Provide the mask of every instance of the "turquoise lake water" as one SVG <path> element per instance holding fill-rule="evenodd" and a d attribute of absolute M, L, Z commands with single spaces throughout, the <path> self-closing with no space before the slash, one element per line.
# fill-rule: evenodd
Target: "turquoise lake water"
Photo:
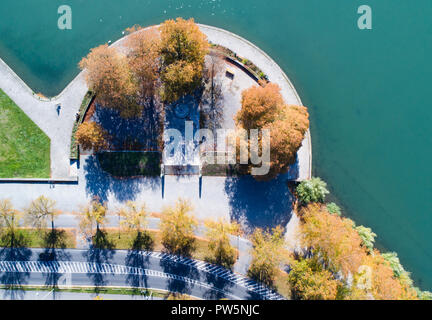
<path fill-rule="evenodd" d="M 198 22 L 227 29 L 255 43 L 275 59 L 289 76 L 311 114 L 311 131 L 313 140 L 314 174 L 327 180 L 335 199 L 344 207 L 344 212 L 358 223 L 371 227 L 378 235 L 379 247 L 398 252 L 404 266 L 413 273 L 413 277 L 423 289 L 432 289 L 432 212 L 431 125 L 432 115 L 430 79 L 432 72 L 432 2 L 428 0 L 345 0 L 285 0 L 281 1 L 229 0 L 164 1 L 159 0 L 3 0 L 0 9 L 0 55 L 35 91 L 50 96 L 58 93 L 78 74 L 77 64 L 90 48 L 121 37 L 121 31 L 134 24 L 149 25 L 179 16 L 195 18 Z M 57 28 L 57 8 L 63 4 L 71 5 L 73 13 L 73 30 L 63 32 Z M 357 7 L 366 3 L 373 9 L 373 30 L 362 31 L 357 28 Z"/>

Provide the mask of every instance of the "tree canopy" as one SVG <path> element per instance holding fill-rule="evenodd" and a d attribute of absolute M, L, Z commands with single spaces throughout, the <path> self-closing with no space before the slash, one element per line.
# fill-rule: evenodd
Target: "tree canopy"
<path fill-rule="evenodd" d="M 302 106 L 288 105 L 284 102 L 278 84 L 261 82 L 261 86 L 254 86 L 242 92 L 242 108 L 237 114 L 235 118 L 237 125 L 242 129 L 250 130 L 255 129 L 268 129 L 270 133 L 270 170 L 268 174 L 254 177 L 261 180 L 268 180 L 276 177 L 279 173 L 283 173 L 287 172 L 290 166 L 295 163 L 297 152 L 301 146 L 305 134 L 309 127 L 308 113 L 306 108 Z M 258 143 L 263 151 L 262 139 Z"/>
<path fill-rule="evenodd" d="M 100 125 L 95 122 L 83 122 L 78 128 L 75 136 L 77 141 L 84 149 L 88 150 L 92 149 L 96 152 L 100 151 L 107 146 L 107 141 L 108 135 L 106 131 Z"/>
<path fill-rule="evenodd" d="M 83 58 L 79 64 L 80 68 L 86 70 L 85 74 L 87 83 L 90 89 L 96 93 L 96 101 L 103 106 L 118 110 L 121 116 L 127 118 L 136 116 L 142 108 L 137 102 L 136 95 L 138 91 L 138 85 L 129 66 L 127 58 L 116 49 L 105 44 L 92 49 L 87 57 Z"/>
<path fill-rule="evenodd" d="M 357 226 L 355 228 L 359 235 L 362 240 L 362 245 L 367 248 L 368 251 L 371 252 L 373 251 L 376 234 L 369 228 L 362 226 Z"/>
<path fill-rule="evenodd" d="M 303 245 L 311 248 L 314 257 L 319 259 L 322 267 L 334 274 L 341 272 L 342 278 L 338 280 L 343 288 L 340 298 L 347 299 L 377 299 L 382 300 L 415 299 L 419 297 L 416 291 L 412 286 L 412 282 L 407 272 L 402 267 L 394 254 L 382 254 L 377 250 L 367 248 L 355 225 L 352 220 L 329 213 L 324 205 L 318 204 L 309 204 L 301 210 L 303 238 Z M 348 281 L 351 277 L 352 281 Z"/>
<path fill-rule="evenodd" d="M 351 220 L 338 217 L 329 213 L 324 207 L 317 204 L 310 204 L 302 210 L 301 215 L 304 222 L 302 226 L 302 230 L 304 237 L 304 245 L 313 249 L 315 253 L 319 253 L 325 259 L 326 263 L 331 270 L 337 271 L 341 270 L 346 277 L 350 273 L 356 273 L 366 255 L 366 251 L 361 247 L 362 241 L 356 230 L 353 229 Z"/>
<path fill-rule="evenodd" d="M 342 284 L 334 278 L 331 272 L 323 268 L 323 267 L 315 258 L 296 260 L 290 264 L 291 269 L 288 275 L 288 281 L 292 290 L 293 297 L 296 299 L 307 300 L 335 300 L 338 292 L 338 287 Z"/>
<path fill-rule="evenodd" d="M 340 216 L 341 216 L 341 209 L 336 203 L 332 202 L 326 204 L 327 211 L 332 214 L 334 214 Z"/>
<path fill-rule="evenodd" d="M 175 20 L 167 20 L 160 26 L 161 38 L 160 52 L 162 61 L 162 68 L 161 79 L 163 83 L 162 98 L 168 102 L 173 102 L 185 95 L 190 94 L 201 84 L 203 77 L 204 59 L 209 50 L 209 44 L 205 35 L 199 29 L 193 19 L 185 20 L 180 17 Z"/>
<path fill-rule="evenodd" d="M 159 30 L 155 28 L 140 30 L 129 35 L 126 45 L 129 50 L 127 55 L 129 66 L 136 79 L 141 94 L 141 98 L 145 100 L 154 96 L 158 85 L 160 63 L 159 54 L 161 43 L 160 34 Z"/>
<path fill-rule="evenodd" d="M 236 120 L 239 125 L 246 130 L 263 128 L 266 125 L 274 121 L 282 112 L 285 106 L 283 98 L 280 92 L 281 88 L 276 83 L 269 83 L 262 86 L 253 86 L 247 89 L 242 92 L 241 109 L 236 116 Z"/>
<path fill-rule="evenodd" d="M 284 245 L 285 243 L 283 235 L 283 229 L 279 226 L 269 231 L 265 231 L 259 228 L 256 228 L 252 236 L 252 243 L 253 247 L 252 252 L 252 260 L 248 272 L 249 276 L 269 286 L 273 285 L 276 273 L 281 263 L 288 257 Z"/>
<path fill-rule="evenodd" d="M 195 243 L 194 231 L 195 231 L 197 224 L 196 219 L 191 215 L 192 207 L 189 202 L 183 199 L 179 199 L 174 206 L 171 206 L 164 209 L 162 214 L 160 227 L 162 238 L 162 243 L 166 250 L 171 253 L 189 256 L 194 249 Z"/>
<path fill-rule="evenodd" d="M 56 202 L 42 195 L 33 201 L 32 201 L 30 205 L 26 210 L 26 219 L 29 224 L 37 228 L 45 228 L 48 222 L 50 220 L 52 229 L 54 229 L 54 221 L 55 217 L 59 215 L 60 211 L 56 209 Z"/>
<path fill-rule="evenodd" d="M 11 230 L 12 230 L 17 227 L 22 216 L 19 211 L 15 210 L 13 207 L 12 202 L 8 199 L 1 199 L 0 202 L 0 228 L 6 230 L 6 231 Z"/>
<path fill-rule="evenodd" d="M 329 193 L 326 182 L 317 177 L 311 178 L 313 179 L 303 181 L 297 186 L 296 191 L 297 195 L 299 199 L 302 204 L 307 204 L 315 202 L 322 202 L 325 200 L 325 196 Z"/>
<path fill-rule="evenodd" d="M 119 216 L 123 218 L 120 222 L 120 226 L 128 230 L 136 230 L 137 232 L 141 232 L 143 228 L 147 226 L 148 222 L 147 219 L 148 215 L 145 204 L 138 204 L 132 201 L 128 201 L 124 207 L 119 210 Z"/>
<path fill-rule="evenodd" d="M 237 253 L 234 247 L 230 243 L 229 235 L 238 235 L 240 231 L 240 226 L 235 222 L 230 223 L 222 220 L 216 221 L 211 220 L 206 222 L 207 232 L 207 237 L 209 240 L 209 248 L 212 254 L 212 257 L 209 257 L 210 262 L 218 264 L 230 269 L 234 264 L 236 260 Z"/>
<path fill-rule="evenodd" d="M 90 237 L 94 235 L 94 228 L 96 225 L 96 236 L 101 228 L 106 222 L 106 216 L 107 208 L 105 204 L 97 200 L 92 200 L 89 204 L 84 207 L 78 214 L 79 224 L 79 228 L 82 234 L 86 237 Z"/>

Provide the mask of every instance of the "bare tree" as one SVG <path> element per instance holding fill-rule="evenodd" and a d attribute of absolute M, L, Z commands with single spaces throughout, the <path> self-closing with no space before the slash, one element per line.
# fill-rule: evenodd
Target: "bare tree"
<path fill-rule="evenodd" d="M 47 226 L 49 219 L 51 222 L 51 227 L 54 231 L 54 220 L 56 216 L 61 212 L 55 208 L 56 202 L 42 195 L 33 201 L 31 203 L 29 207 L 25 210 L 26 216 L 26 222 L 34 227 L 39 229 L 43 228 Z"/>
<path fill-rule="evenodd" d="M 14 209 L 10 200 L 8 199 L 0 200 L 0 227 L 5 234 L 10 235 L 11 239 L 11 246 L 14 247 L 14 239 L 15 229 L 19 226 L 19 222 L 21 218 L 20 212 Z"/>

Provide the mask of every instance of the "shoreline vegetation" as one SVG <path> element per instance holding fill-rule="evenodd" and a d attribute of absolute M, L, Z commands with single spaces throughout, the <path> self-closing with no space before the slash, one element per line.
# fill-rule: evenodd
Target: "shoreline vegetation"
<path fill-rule="evenodd" d="M 382 253 L 374 247 L 376 234 L 369 228 L 362 226 L 357 226 L 353 220 L 343 217 L 340 208 L 334 203 L 325 203 L 325 198 L 328 193 L 325 182 L 318 178 L 301 182 L 296 189 L 297 201 L 295 205 L 296 211 L 301 220 L 300 242 L 304 249 L 294 252 L 290 259 L 290 272 L 288 278 L 292 288 L 293 297 L 299 299 L 325 299 L 384 300 L 410 300 L 415 299 L 432 300 L 432 293 L 415 287 L 409 273 L 405 270 L 394 252 Z"/>

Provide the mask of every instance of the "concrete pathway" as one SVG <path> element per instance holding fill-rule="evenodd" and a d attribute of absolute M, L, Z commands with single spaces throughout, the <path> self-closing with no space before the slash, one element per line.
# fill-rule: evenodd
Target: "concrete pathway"
<path fill-rule="evenodd" d="M 70 159 L 69 161 L 70 149 L 70 142 L 72 130 L 75 119 L 75 115 L 78 111 L 84 96 L 88 89 L 84 80 L 83 72 L 81 73 L 65 88 L 61 94 L 49 100 L 38 97 L 0 58 L 0 87 L 26 114 L 37 125 L 45 132 L 51 141 L 50 155 L 51 157 L 51 179 L 65 179 L 69 177 Z M 60 103 L 61 107 L 58 114 L 56 106 Z"/>
<path fill-rule="evenodd" d="M 33 200 L 42 195 L 57 201 L 57 207 L 64 212 L 77 212 L 95 196 L 106 202 L 110 211 L 114 212 L 129 200 L 145 203 L 150 212 L 161 212 L 165 206 L 172 205 L 181 197 L 190 200 L 197 218 L 202 220 L 211 218 L 216 219 L 221 218 L 239 221 L 246 230 L 251 230 L 255 227 L 274 227 L 278 225 L 286 226 L 292 217 L 292 209 L 291 204 L 293 197 L 287 186 L 287 176 L 280 176 L 276 179 L 266 182 L 259 182 L 248 176 L 236 178 L 232 177 L 204 177 L 200 180 L 198 176 L 166 176 L 162 179 L 158 177 L 147 177 L 135 179 L 117 179 L 102 171 L 94 156 L 82 156 L 78 173 L 79 183 L 22 183 L 18 182 L 0 183 L 0 198 L 9 198 L 17 209 L 22 210 Z"/>
<path fill-rule="evenodd" d="M 287 104 L 302 105 L 303 104 L 292 83 L 276 62 L 263 51 L 247 40 L 237 35 L 222 29 L 210 26 L 199 24 L 201 31 L 207 35 L 209 41 L 215 44 L 221 45 L 231 50 L 241 57 L 245 58 L 251 61 L 263 71 L 268 77 L 271 82 L 275 82 L 282 88 L 281 92 Z M 301 181 L 311 178 L 312 170 L 312 149 L 310 131 L 308 130 L 302 145 L 298 152 L 298 160 L 299 164 L 297 180 Z"/>

